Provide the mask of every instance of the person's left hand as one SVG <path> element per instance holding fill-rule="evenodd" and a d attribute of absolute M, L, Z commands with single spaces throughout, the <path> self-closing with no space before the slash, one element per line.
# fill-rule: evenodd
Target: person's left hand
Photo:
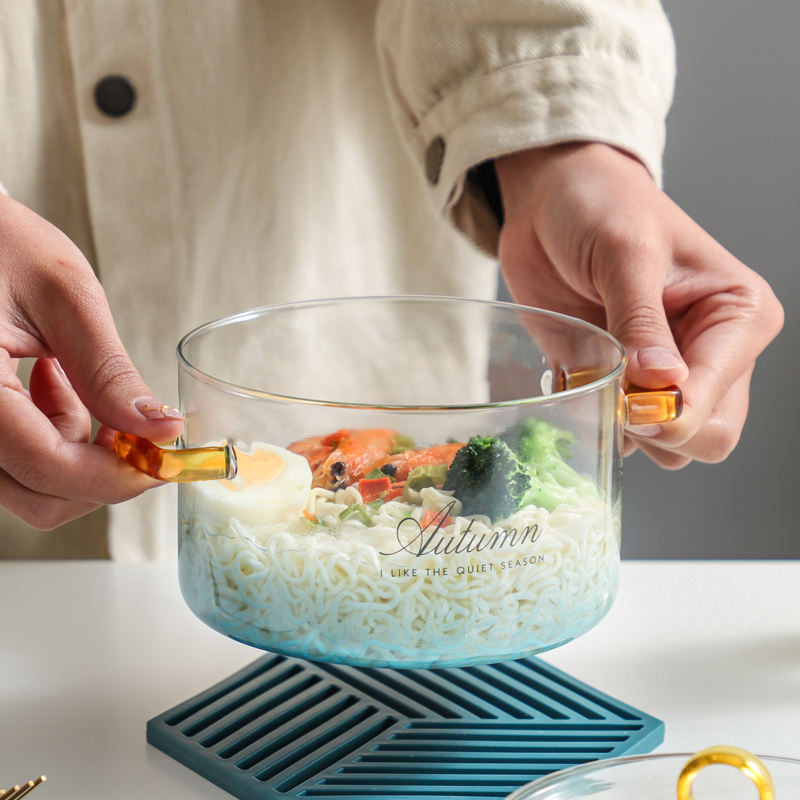
<path fill-rule="evenodd" d="M 737 444 L 747 414 L 750 382 L 757 357 L 782 328 L 783 309 L 767 283 L 723 248 L 660 190 L 641 163 L 618 149 L 598 143 L 574 143 L 519 152 L 495 160 L 506 218 L 500 234 L 499 257 L 507 285 L 516 302 L 570 314 L 604 327 L 624 344 L 630 357 L 626 375 L 631 382 L 650 389 L 678 383 L 684 395 L 684 412 L 678 420 L 661 426 L 634 426 L 627 429 L 626 452 L 639 447 L 664 468 L 679 468 L 693 460 L 716 462 L 725 459 Z"/>

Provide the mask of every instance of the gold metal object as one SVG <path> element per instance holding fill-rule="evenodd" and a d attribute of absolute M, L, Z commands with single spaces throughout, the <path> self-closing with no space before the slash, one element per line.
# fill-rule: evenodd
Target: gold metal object
<path fill-rule="evenodd" d="M 775 787 L 771 776 L 763 762 L 753 754 L 748 751 L 734 746 L 718 745 L 702 750 L 695 754 L 683 768 L 678 779 L 677 790 L 677 800 L 696 800 L 691 788 L 693 782 L 700 770 L 710 765 L 719 764 L 724 764 L 732 766 L 749 777 L 755 785 L 759 793 L 760 800 L 775 800 Z"/>
<path fill-rule="evenodd" d="M 10 789 L 4 789 L 0 790 L 0 800 L 18 800 L 26 795 L 42 783 L 47 780 L 46 775 L 42 775 L 34 780 L 28 780 L 25 784 L 12 786 Z"/>
<path fill-rule="evenodd" d="M 113 445 L 115 451 L 119 456 L 137 469 L 155 479 L 174 482 L 184 482 L 219 479 L 233 479 L 237 473 L 237 457 L 233 447 L 229 442 L 222 446 L 179 449 L 163 448 L 141 437 L 129 433 L 115 432 Z M 1 795 L 0 800 L 6 800 Z"/>
<path fill-rule="evenodd" d="M 647 389 L 631 384 L 625 384 L 623 388 L 625 417 L 627 426 L 659 424 L 673 421 L 681 415 L 683 408 L 683 400 L 681 390 L 676 386 L 671 386 L 660 389 Z M 554 391 L 562 391 L 582 386 L 604 377 L 606 371 L 599 368 L 573 369 L 562 366 L 556 371 Z"/>

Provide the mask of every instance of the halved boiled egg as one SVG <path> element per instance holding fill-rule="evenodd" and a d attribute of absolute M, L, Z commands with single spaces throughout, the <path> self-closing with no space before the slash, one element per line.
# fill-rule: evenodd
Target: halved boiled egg
<path fill-rule="evenodd" d="M 252 445 L 249 452 L 237 447 L 238 472 L 235 479 L 197 482 L 193 486 L 195 493 L 195 511 L 204 518 L 207 523 L 226 525 L 231 516 L 248 527 L 291 520 L 301 516 L 311 488 L 312 474 L 306 458 L 278 446 L 257 442 Z"/>

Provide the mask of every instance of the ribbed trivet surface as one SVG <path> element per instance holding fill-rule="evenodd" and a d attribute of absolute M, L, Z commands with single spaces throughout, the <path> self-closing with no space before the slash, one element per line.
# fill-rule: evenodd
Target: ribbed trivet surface
<path fill-rule="evenodd" d="M 454 800 L 502 798 L 521 785 L 547 773 L 585 762 L 622 755 L 649 752 L 663 741 L 664 723 L 580 682 L 536 658 L 478 667 L 431 670 L 400 670 L 345 667 L 268 655 L 201 693 L 147 722 L 147 741 L 241 800 L 320 798 L 343 800 L 362 797 L 392 800 Z"/>

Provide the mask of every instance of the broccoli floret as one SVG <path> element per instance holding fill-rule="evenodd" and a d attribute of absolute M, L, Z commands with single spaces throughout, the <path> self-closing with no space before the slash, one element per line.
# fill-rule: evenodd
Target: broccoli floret
<path fill-rule="evenodd" d="M 505 518 L 520 508 L 525 497 L 531 488 L 531 474 L 504 441 L 492 436 L 474 436 L 457 453 L 449 468 L 443 488 L 452 492 L 462 502 L 462 513 L 468 516 L 482 514 L 494 520 Z"/>
<path fill-rule="evenodd" d="M 571 457 L 574 438 L 572 434 L 543 420 L 528 417 L 500 434 L 499 438 L 506 443 L 525 465 L 531 474 L 531 487 L 522 505 L 532 504 L 552 510 L 561 503 L 577 503 L 582 496 L 598 497 L 597 488 L 589 477 L 579 473 L 564 460 Z"/>
<path fill-rule="evenodd" d="M 506 442 L 522 461 L 534 467 L 548 462 L 562 462 L 572 456 L 572 445 L 575 440 L 574 436 L 568 431 L 559 428 L 543 420 L 530 417 L 522 420 L 500 434 L 499 438 Z"/>
<path fill-rule="evenodd" d="M 524 506 L 535 505 L 551 511 L 561 504 L 578 504 L 583 497 L 598 498 L 597 488 L 589 476 L 577 472 L 566 460 L 571 457 L 571 446 L 575 440 L 571 433 L 542 420 L 530 418 L 521 421 L 497 436 L 475 436 L 458 452 L 448 470 L 443 489 L 453 492 L 462 505 L 462 513 L 468 516 L 479 514 L 486 515 L 494 521 L 507 518 Z"/>

